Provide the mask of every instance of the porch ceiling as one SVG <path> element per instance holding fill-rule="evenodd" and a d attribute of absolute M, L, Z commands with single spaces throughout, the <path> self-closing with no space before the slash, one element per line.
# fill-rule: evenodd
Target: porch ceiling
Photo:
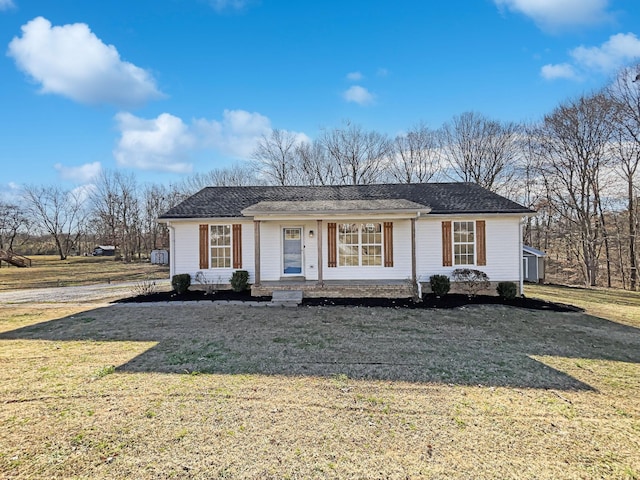
<path fill-rule="evenodd" d="M 307 201 L 261 201 L 242 210 L 243 215 L 252 217 L 264 215 L 293 216 L 349 214 L 384 214 L 388 213 L 397 214 L 407 214 L 412 216 L 429 213 L 432 208 L 404 199 L 380 199 L 376 200 L 329 200 Z"/>

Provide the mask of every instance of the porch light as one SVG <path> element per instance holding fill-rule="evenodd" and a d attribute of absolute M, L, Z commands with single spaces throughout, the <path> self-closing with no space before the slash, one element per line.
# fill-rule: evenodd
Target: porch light
<path fill-rule="evenodd" d="M 309 238 L 314 238 L 314 230 L 309 230 Z"/>

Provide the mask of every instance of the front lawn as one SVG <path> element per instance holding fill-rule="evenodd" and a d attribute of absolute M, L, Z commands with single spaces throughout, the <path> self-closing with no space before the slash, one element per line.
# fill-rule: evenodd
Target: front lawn
<path fill-rule="evenodd" d="M 180 304 L 161 305 L 64 306 L 42 309 L 37 306 L 3 306 L 0 326 L 0 477 L 182 478 L 640 478 L 640 321 L 635 315 L 616 317 L 613 306 L 609 316 L 527 310 L 502 306 L 470 306 L 452 310 L 418 310 L 353 307 L 316 307 L 282 308 Z M 572 303 L 567 296 L 554 301 Z"/>

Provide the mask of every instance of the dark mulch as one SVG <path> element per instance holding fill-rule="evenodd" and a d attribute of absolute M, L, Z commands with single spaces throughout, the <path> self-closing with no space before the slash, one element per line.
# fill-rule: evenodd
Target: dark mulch
<path fill-rule="evenodd" d="M 303 306 L 345 306 L 422 309 L 426 308 L 447 309 L 457 308 L 472 305 L 503 305 L 536 310 L 544 310 L 556 312 L 575 312 L 583 310 L 575 306 L 555 303 L 533 298 L 522 297 L 506 300 L 496 296 L 485 296 L 481 295 L 473 297 L 460 294 L 450 294 L 440 297 L 430 294 L 423 296 L 423 302 L 416 302 L 411 298 L 398 299 L 376 298 L 303 298 Z M 117 303 L 136 303 L 186 301 L 270 301 L 272 297 L 252 297 L 250 291 L 236 292 L 229 290 L 221 290 L 208 294 L 201 290 L 190 290 L 182 294 L 177 294 L 173 291 L 165 292 L 159 292 L 116 300 Z"/>
<path fill-rule="evenodd" d="M 502 299 L 501 297 L 480 295 L 473 297 L 461 294 L 448 294 L 439 298 L 432 294 L 423 295 L 423 302 L 418 303 L 409 298 L 401 299 L 371 298 L 307 298 L 303 299 L 303 305 L 314 306 L 328 306 L 335 305 L 369 307 L 408 308 L 412 309 L 421 308 L 450 309 L 473 305 L 504 305 L 535 310 L 543 310 L 557 312 L 578 312 L 584 310 L 575 306 L 550 302 L 534 298 L 520 297 L 509 300 Z"/>
<path fill-rule="evenodd" d="M 141 295 L 125 298 L 115 301 L 115 303 L 137 303 L 158 302 L 191 301 L 218 301 L 222 300 L 233 301 L 261 301 L 266 302 L 271 300 L 271 296 L 261 297 L 252 297 L 249 290 L 242 292 L 235 292 L 232 290 L 221 290 L 208 294 L 202 290 L 188 290 L 186 293 L 178 294 L 174 291 L 162 292 L 158 292 L 146 295 Z"/>

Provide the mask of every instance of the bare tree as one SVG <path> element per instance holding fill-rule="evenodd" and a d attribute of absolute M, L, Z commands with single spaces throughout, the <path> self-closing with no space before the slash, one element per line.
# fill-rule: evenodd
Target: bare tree
<path fill-rule="evenodd" d="M 312 142 L 302 142 L 296 146 L 294 153 L 297 167 L 300 176 L 301 184 L 314 186 L 317 185 L 330 185 L 339 183 L 336 174 L 336 167 L 329 157 L 324 147 L 320 141 L 316 140 Z"/>
<path fill-rule="evenodd" d="M 140 228 L 140 220 L 139 201 L 135 177 L 118 171 L 114 172 L 104 171 L 98 178 L 91 196 L 94 213 L 98 220 L 102 236 L 106 242 L 118 247 L 124 260 L 128 262 L 132 260 L 134 253 L 140 253 L 139 242 Z"/>
<path fill-rule="evenodd" d="M 393 144 L 386 135 L 373 131 L 365 131 L 359 126 L 347 121 L 341 128 L 325 131 L 321 139 L 323 145 L 331 162 L 333 162 L 339 184 L 355 185 L 377 183 L 384 172 L 384 167 L 393 151 Z"/>
<path fill-rule="evenodd" d="M 440 151 L 437 133 L 429 128 L 424 124 L 420 124 L 410 129 L 407 133 L 397 136 L 394 141 L 395 153 L 394 161 L 389 166 L 391 177 L 401 183 L 423 183 L 428 182 L 437 177 L 441 170 Z"/>
<path fill-rule="evenodd" d="M 442 149 L 450 166 L 453 178 L 466 182 L 476 183 L 490 190 L 495 191 L 510 181 L 513 174 L 513 165 L 517 156 L 517 148 L 515 142 L 518 133 L 517 126 L 512 123 L 503 123 L 489 119 L 481 114 L 474 112 L 466 112 L 458 116 L 454 116 L 452 121 L 444 124 L 441 131 Z"/>
<path fill-rule="evenodd" d="M 210 186 L 241 186 L 260 185 L 265 182 L 258 177 L 255 166 L 250 164 L 243 164 L 237 163 L 228 167 L 213 169 L 204 173 L 197 173 L 187 178 L 182 182 L 180 187 L 181 191 L 190 194 L 195 193 L 203 188 Z"/>
<path fill-rule="evenodd" d="M 545 117 L 539 132 L 539 138 L 543 160 L 541 167 L 548 197 L 557 213 L 571 225 L 575 226 L 579 239 L 576 253 L 584 268 L 584 277 L 587 284 L 595 286 L 597 282 L 598 263 L 601 245 L 606 234 L 603 222 L 601 195 L 601 172 L 607 160 L 607 152 L 612 128 L 610 102 L 601 94 L 598 94 L 565 102 Z"/>
<path fill-rule="evenodd" d="M 14 242 L 19 232 L 25 230 L 28 225 L 28 220 L 23 209 L 19 205 L 0 202 L 0 249 L 12 250 Z"/>
<path fill-rule="evenodd" d="M 637 263 L 635 247 L 637 234 L 634 202 L 635 198 L 635 181 L 640 163 L 640 83 L 634 80 L 640 70 L 640 66 L 633 68 L 625 68 L 621 70 L 607 92 L 617 106 L 618 117 L 616 119 L 612 145 L 613 154 L 616 160 L 617 170 L 626 183 L 628 238 L 628 256 L 630 268 L 629 283 L 631 291 L 637 289 Z"/>
<path fill-rule="evenodd" d="M 41 230 L 49 234 L 54 242 L 61 260 L 65 260 L 82 232 L 80 228 L 86 212 L 83 208 L 84 200 L 79 192 L 64 190 L 57 186 L 35 186 L 31 185 L 23 187 L 23 193 L 27 211 L 30 217 Z"/>
<path fill-rule="evenodd" d="M 291 132 L 285 130 L 273 129 L 269 135 L 263 135 L 252 155 L 258 169 L 262 171 L 266 177 L 270 179 L 274 184 L 284 186 L 298 183 L 297 172 L 295 166 L 295 149 L 298 142 L 298 136 Z"/>

